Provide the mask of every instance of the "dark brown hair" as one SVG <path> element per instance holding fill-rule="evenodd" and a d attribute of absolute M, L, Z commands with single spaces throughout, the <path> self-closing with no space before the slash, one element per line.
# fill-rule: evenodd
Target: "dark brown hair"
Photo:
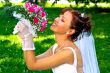
<path fill-rule="evenodd" d="M 70 36 L 70 39 L 73 40 L 77 40 L 77 36 L 78 37 L 80 33 L 85 32 L 90 32 L 91 30 L 91 25 L 90 18 L 87 16 L 82 16 L 80 12 L 77 11 L 72 9 L 73 8 L 66 8 L 62 10 L 61 13 L 62 14 L 63 14 L 67 11 L 71 12 L 72 14 L 73 19 L 72 19 L 70 28 L 73 29 L 75 29 L 75 33 Z"/>

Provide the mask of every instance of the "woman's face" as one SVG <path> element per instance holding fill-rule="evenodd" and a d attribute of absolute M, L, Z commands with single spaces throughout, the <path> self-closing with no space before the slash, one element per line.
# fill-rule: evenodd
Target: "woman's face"
<path fill-rule="evenodd" d="M 71 23 L 72 19 L 72 15 L 71 12 L 67 11 L 65 13 L 56 18 L 55 19 L 53 23 L 50 28 L 54 33 L 65 34 L 70 28 Z"/>

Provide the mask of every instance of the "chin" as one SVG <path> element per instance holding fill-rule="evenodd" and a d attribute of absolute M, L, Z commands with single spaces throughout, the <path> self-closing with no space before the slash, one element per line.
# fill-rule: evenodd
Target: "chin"
<path fill-rule="evenodd" d="M 57 28 L 56 26 L 52 24 L 50 27 L 50 31 L 51 29 L 54 33 L 59 32 L 58 26 Z"/>
<path fill-rule="evenodd" d="M 54 30 L 52 26 L 50 26 L 50 31 L 51 29 L 54 33 Z"/>
<path fill-rule="evenodd" d="M 52 30 L 55 34 L 57 32 L 57 28 L 56 30 L 52 25 L 50 28 L 51 32 Z"/>

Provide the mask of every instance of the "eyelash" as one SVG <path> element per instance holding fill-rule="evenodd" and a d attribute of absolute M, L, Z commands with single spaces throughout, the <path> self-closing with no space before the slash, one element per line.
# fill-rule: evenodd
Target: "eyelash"
<path fill-rule="evenodd" d="M 62 22 L 65 22 L 63 21 L 65 20 L 61 19 Z"/>
<path fill-rule="evenodd" d="M 65 20 L 61 19 L 62 22 L 65 22 L 63 21 Z M 60 19 L 60 16 L 59 17 Z"/>

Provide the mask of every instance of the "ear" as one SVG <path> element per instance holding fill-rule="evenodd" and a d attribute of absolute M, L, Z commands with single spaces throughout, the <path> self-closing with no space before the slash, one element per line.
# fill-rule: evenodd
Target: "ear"
<path fill-rule="evenodd" d="M 75 33 L 75 30 L 73 29 L 71 29 L 67 31 L 66 34 L 70 34 L 71 35 Z"/>

